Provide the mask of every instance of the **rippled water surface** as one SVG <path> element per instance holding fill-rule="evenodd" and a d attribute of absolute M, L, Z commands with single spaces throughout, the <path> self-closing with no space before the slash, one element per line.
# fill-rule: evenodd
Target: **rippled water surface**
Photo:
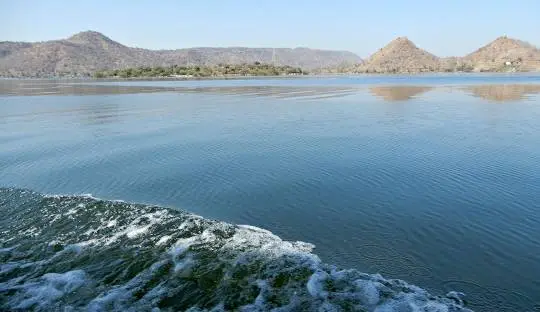
<path fill-rule="evenodd" d="M 83 82 L 63 81 L 0 81 L 0 188 L 0 203 L 15 219 L 4 217 L 0 232 L 13 236 L 0 238 L 0 292 L 27 301 L 29 294 L 16 293 L 5 281 L 15 255 L 4 256 L 14 245 L 15 230 L 40 221 L 13 214 L 32 199 L 44 206 L 54 199 L 19 194 L 24 189 L 50 194 L 91 194 L 96 197 L 184 209 L 210 219 L 265 228 L 284 240 L 310 242 L 323 262 L 368 273 L 379 273 L 386 278 L 402 279 L 439 296 L 453 290 L 466 293 L 466 306 L 476 311 L 540 311 L 540 76 L 529 75 L 473 76 L 382 76 L 252 80 Z M 58 207 L 89 205 L 89 198 L 63 198 Z M 75 229 L 65 226 L 43 234 L 53 240 Z M 79 282 L 89 275 L 72 269 L 69 278 Z M 227 246 L 238 229 L 222 225 L 233 233 L 218 240 Z M 111 201 L 94 209 L 121 211 Z M 36 206 L 27 213 L 47 215 L 51 211 Z M 83 238 L 106 241 L 120 236 L 104 235 Z M 43 284 L 67 276 L 42 276 Z M 175 222 L 151 215 L 148 222 Z M 140 207 L 125 207 L 144 214 L 155 213 Z M 302 248 L 292 244 L 287 251 L 304 252 Z M 158 235 L 174 235 L 159 228 Z M 42 231 L 48 224 L 35 225 Z M 33 274 L 56 272 L 44 270 Z"/>

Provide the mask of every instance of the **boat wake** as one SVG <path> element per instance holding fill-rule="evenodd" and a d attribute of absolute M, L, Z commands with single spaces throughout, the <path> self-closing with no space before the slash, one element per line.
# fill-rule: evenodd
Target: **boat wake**
<path fill-rule="evenodd" d="M 0 310 L 73 311 L 270 311 L 471 311 L 464 306 L 461 293 L 451 292 L 444 296 L 433 296 L 423 289 L 396 279 L 386 279 L 378 274 L 368 274 L 323 263 L 312 251 L 314 246 L 308 243 L 284 241 L 269 231 L 250 226 L 234 225 L 206 219 L 190 213 L 160 207 L 97 199 L 89 196 L 45 196 L 28 190 L 0 188 L 0 212 L 3 217 L 0 221 Z"/>

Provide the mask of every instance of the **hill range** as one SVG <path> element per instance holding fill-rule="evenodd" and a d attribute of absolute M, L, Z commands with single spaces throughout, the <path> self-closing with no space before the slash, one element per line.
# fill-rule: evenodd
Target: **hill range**
<path fill-rule="evenodd" d="M 294 66 L 316 73 L 332 72 L 351 73 L 409 73 L 466 71 L 483 72 L 540 71 L 540 50 L 528 43 L 506 37 L 501 37 L 472 53 L 463 57 L 440 58 L 418 47 L 406 37 L 397 38 L 365 60 L 351 52 L 300 48 L 255 48 L 237 47 L 219 48 L 205 47 L 170 50 L 152 50 L 125 46 L 96 31 L 84 31 L 65 39 L 31 43 L 27 42 L 0 42 L 0 77 L 87 77 L 98 71 L 139 67 L 177 66 L 214 66 L 220 64 L 251 64 L 256 62 L 269 64 Z"/>
<path fill-rule="evenodd" d="M 112 40 L 100 33 L 92 31 L 85 31 L 72 36 L 66 39 L 34 43 L 12 42 L 0 42 L 0 76 L 9 77 L 83 76 L 87 76 L 97 71 L 138 67 L 177 66 L 211 66 L 221 64 L 252 64 L 256 62 L 280 65 L 288 65 L 305 69 L 332 67 L 342 64 L 352 65 L 361 61 L 360 57 L 350 52 L 344 51 L 333 51 L 302 48 L 289 49 L 285 48 L 248 48 L 240 47 L 218 48 L 206 47 L 171 50 L 152 50 L 128 47 Z"/>
<path fill-rule="evenodd" d="M 418 47 L 406 37 L 399 37 L 375 53 L 364 62 L 349 68 L 341 69 L 345 72 L 362 73 L 410 73 L 433 72 L 533 72 L 540 71 L 540 50 L 529 43 L 503 36 L 473 52 L 463 57 L 456 57 L 440 58 Z"/>

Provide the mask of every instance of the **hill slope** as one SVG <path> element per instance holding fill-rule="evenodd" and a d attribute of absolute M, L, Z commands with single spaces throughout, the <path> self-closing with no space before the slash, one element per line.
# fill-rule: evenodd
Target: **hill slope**
<path fill-rule="evenodd" d="M 439 67 L 439 61 L 438 57 L 419 48 L 406 37 L 398 37 L 381 49 L 375 53 L 362 65 L 358 67 L 358 72 L 379 73 L 409 73 L 437 71 Z"/>
<path fill-rule="evenodd" d="M 471 71 L 504 72 L 513 72 L 540 71 L 540 50 L 526 42 L 501 36 L 489 44 L 464 57 L 452 57 L 440 58 L 419 48 L 412 42 L 405 37 L 399 37 L 375 53 L 363 63 L 344 69 L 340 72 L 365 73 L 409 73 L 432 72 L 467 72 Z"/>
<path fill-rule="evenodd" d="M 305 48 L 285 49 L 232 47 L 228 48 L 195 48 L 171 50 L 152 50 L 128 47 L 114 41 L 100 33 L 92 31 L 85 31 L 66 39 L 34 43 L 6 42 L 0 42 L 0 76 L 9 77 L 41 77 L 70 75 L 77 76 L 87 76 L 98 70 L 146 66 L 197 65 L 237 64 L 258 62 L 279 65 L 286 65 L 308 69 L 330 67 L 361 62 L 361 58 L 350 52 L 342 51 L 317 50 Z"/>
<path fill-rule="evenodd" d="M 516 71 L 536 71 L 540 70 L 540 50 L 533 46 L 525 42 L 504 36 L 498 38 L 492 42 L 463 58 L 464 62 L 474 67 L 475 71 L 503 71 L 512 69 Z"/>

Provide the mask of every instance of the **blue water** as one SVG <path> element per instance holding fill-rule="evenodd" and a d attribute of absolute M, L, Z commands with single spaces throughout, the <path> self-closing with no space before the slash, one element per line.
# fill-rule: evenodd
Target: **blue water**
<path fill-rule="evenodd" d="M 316 252 L 325 262 L 408 281 L 437 294 L 456 289 L 467 294 L 468 306 L 476 311 L 540 311 L 540 75 L 442 76 L 380 76 L 356 78 L 336 77 L 297 79 L 186 81 L 138 81 L 101 83 L 132 88 L 121 93 L 102 90 L 85 93 L 72 86 L 59 94 L 26 96 L 22 91 L 0 94 L 0 186 L 24 188 L 51 194 L 90 194 L 103 198 L 155 204 L 185 209 L 205 217 L 266 228 L 284 239 L 314 243 Z M 136 86 L 168 88 L 140 94 Z"/>

